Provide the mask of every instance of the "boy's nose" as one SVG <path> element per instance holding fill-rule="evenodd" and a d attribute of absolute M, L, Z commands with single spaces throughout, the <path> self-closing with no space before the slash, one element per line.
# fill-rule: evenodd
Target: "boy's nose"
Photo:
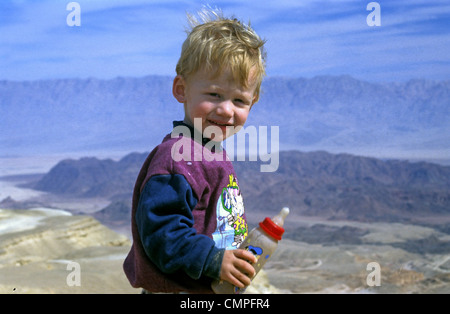
<path fill-rule="evenodd" d="M 233 115 L 233 106 L 234 106 L 232 102 L 228 100 L 225 100 L 220 103 L 217 108 L 217 114 L 218 114 L 225 117 L 232 117 Z"/>

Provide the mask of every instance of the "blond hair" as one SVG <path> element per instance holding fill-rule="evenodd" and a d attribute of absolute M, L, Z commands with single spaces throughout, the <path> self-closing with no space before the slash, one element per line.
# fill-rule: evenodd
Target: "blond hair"
<path fill-rule="evenodd" d="M 216 76 L 226 69 L 230 69 L 234 78 L 246 88 L 251 74 L 256 82 L 255 99 L 259 97 L 261 84 L 265 74 L 265 61 L 266 57 L 264 47 L 265 41 L 261 39 L 251 27 L 241 22 L 234 18 L 225 18 L 220 10 L 203 9 L 198 15 L 200 20 L 194 16 L 188 14 L 188 20 L 191 28 L 187 30 L 188 36 L 183 44 L 181 55 L 176 67 L 177 74 L 187 79 L 192 74 L 204 67 L 210 72 L 215 71 Z"/>

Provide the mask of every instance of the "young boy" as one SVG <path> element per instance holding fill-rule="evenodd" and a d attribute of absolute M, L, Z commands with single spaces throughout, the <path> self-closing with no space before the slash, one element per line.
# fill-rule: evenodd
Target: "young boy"
<path fill-rule="evenodd" d="M 245 123 L 251 108 L 258 101 L 261 83 L 265 73 L 264 41 L 248 26 L 235 19 L 225 19 L 221 13 L 210 11 L 202 14 L 202 24 L 190 17 L 192 28 L 182 47 L 181 56 L 176 68 L 177 74 L 173 82 L 173 94 L 177 101 L 184 105 L 185 116 L 183 121 L 174 122 L 174 130 L 150 153 L 139 174 L 134 189 L 132 209 L 132 225 L 133 245 L 124 263 L 124 270 L 132 286 L 141 288 L 148 293 L 212 293 L 211 282 L 216 279 L 225 280 L 238 287 L 248 286 L 255 273 L 252 263 L 257 259 L 249 252 L 237 248 L 248 233 L 242 198 L 234 169 L 219 143 L 236 132 Z"/>

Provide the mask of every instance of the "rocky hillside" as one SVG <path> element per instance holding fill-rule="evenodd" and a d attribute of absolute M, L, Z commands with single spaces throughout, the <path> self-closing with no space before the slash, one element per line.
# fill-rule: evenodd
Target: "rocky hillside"
<path fill-rule="evenodd" d="M 450 212 L 450 167 L 423 162 L 417 163 L 393 160 L 384 161 L 378 159 L 342 154 L 331 154 L 324 152 L 303 153 L 296 151 L 280 153 L 280 168 L 275 173 L 260 173 L 258 164 L 253 162 L 239 162 L 235 163 L 247 205 L 252 211 L 271 211 L 282 206 L 289 206 L 298 214 L 356 221 L 419 221 L 422 217 L 437 216 L 448 216 Z"/>
<path fill-rule="evenodd" d="M 120 161 L 116 162 L 110 159 L 102 160 L 93 157 L 76 160 L 71 159 L 63 160 L 50 170 L 50 172 L 37 182 L 33 187 L 35 189 L 62 195 L 70 195 L 76 197 L 120 197 L 122 193 L 128 195 L 132 190 L 141 166 L 146 158 L 146 154 L 132 153 L 122 158 Z"/>
<path fill-rule="evenodd" d="M 304 153 L 297 151 L 280 152 L 280 167 L 275 173 L 261 173 L 258 162 L 234 162 L 235 167 L 245 199 L 246 207 L 252 212 L 263 212 L 272 213 L 283 206 L 290 206 L 293 215 L 319 216 L 330 219 L 342 219 L 360 221 L 419 222 L 422 218 L 448 216 L 450 207 L 450 167 L 423 162 L 415 163 L 394 160 L 388 161 L 345 154 L 336 155 L 323 152 Z M 129 154 L 119 161 L 85 158 L 78 160 L 66 160 L 59 163 L 39 181 L 33 185 L 35 189 L 57 194 L 84 197 L 107 197 L 113 201 L 111 205 L 96 214 L 96 218 L 105 223 L 129 223 L 131 195 L 135 179 L 143 161 L 148 154 Z"/>
<path fill-rule="evenodd" d="M 122 270 L 122 263 L 131 245 L 129 240 L 124 236 L 118 234 L 107 228 L 91 217 L 87 216 L 73 216 L 66 212 L 44 209 L 35 209 L 31 210 L 0 210 L 0 293 L 12 294 L 33 293 L 139 293 L 130 286 Z M 78 263 L 80 272 L 80 286 L 75 285 L 71 286 L 67 282 L 68 276 L 70 283 L 75 282 L 76 277 L 69 276 L 75 268 L 68 268 L 72 262 Z"/>
<path fill-rule="evenodd" d="M 40 208 L 27 210 L 6 210 L 0 209 L 0 294 L 45 294 L 49 293 L 64 294 L 121 294 L 125 293 L 138 294 L 142 290 L 132 288 L 129 284 L 122 269 L 122 265 L 131 245 L 130 241 L 124 236 L 118 234 L 107 228 L 91 217 L 87 216 L 74 216 L 64 211 Z M 253 293 L 280 293 L 278 289 L 270 284 L 263 271 L 255 280 L 248 292 Z"/>

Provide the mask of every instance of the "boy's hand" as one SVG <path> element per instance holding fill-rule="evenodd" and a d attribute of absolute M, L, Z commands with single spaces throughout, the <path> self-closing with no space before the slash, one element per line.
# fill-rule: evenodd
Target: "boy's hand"
<path fill-rule="evenodd" d="M 255 268 L 249 263 L 256 263 L 257 261 L 256 257 L 250 252 L 245 250 L 239 249 L 234 250 L 225 250 L 221 268 L 220 276 L 221 280 L 224 280 L 239 288 L 243 288 L 251 284 L 251 280 L 255 275 Z"/>

